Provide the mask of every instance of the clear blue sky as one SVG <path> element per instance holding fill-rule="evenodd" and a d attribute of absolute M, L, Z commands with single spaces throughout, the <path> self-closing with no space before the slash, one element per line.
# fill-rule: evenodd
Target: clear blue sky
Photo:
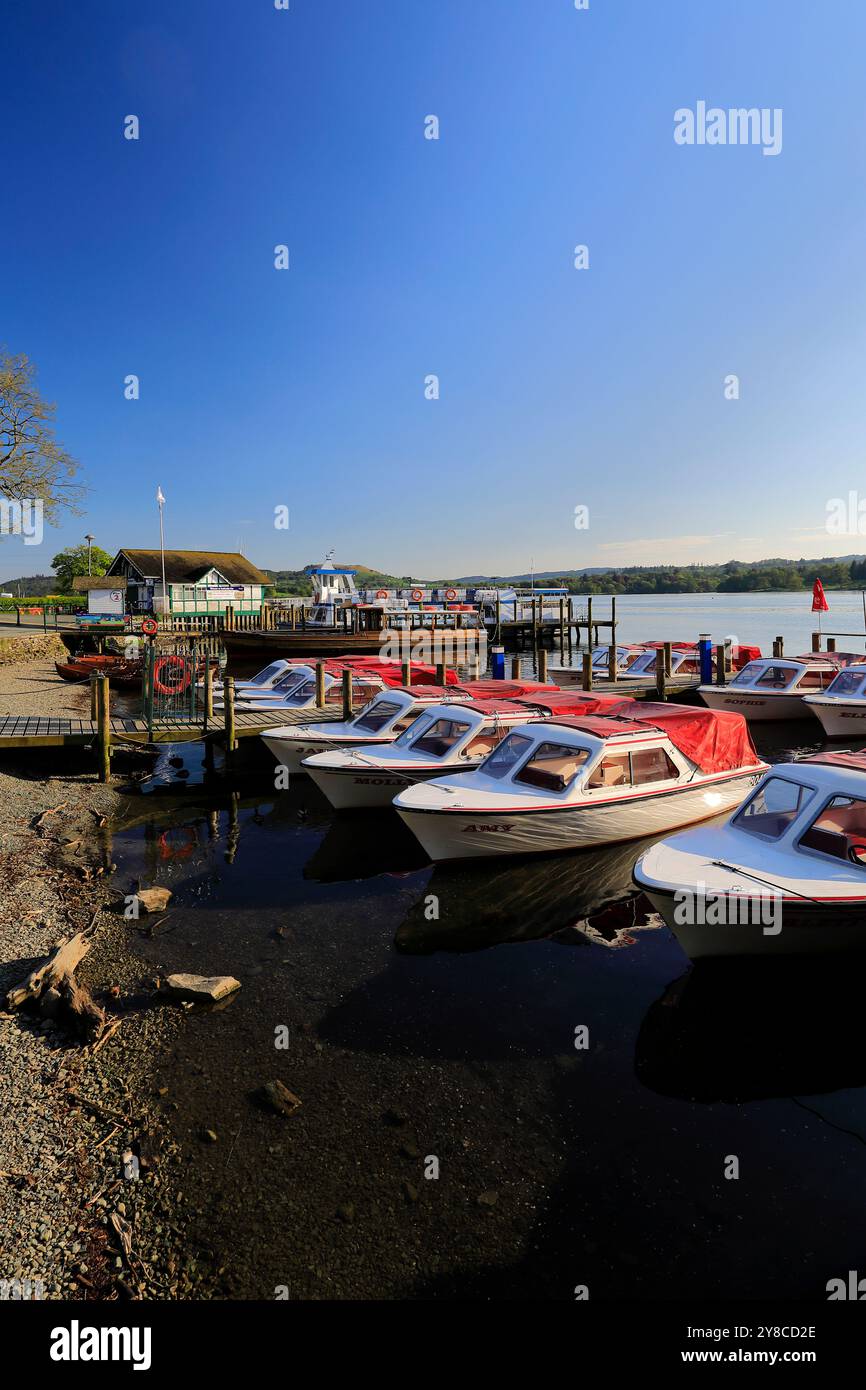
<path fill-rule="evenodd" d="M 635 563 L 843 553 L 866 548 L 863 538 L 826 536 L 826 499 L 866 485 L 866 131 L 863 94 L 866 6 L 851 0 L 593 1 L 583 13 L 567 0 L 293 0 L 287 13 L 268 0 L 4 1 L 2 110 L 4 186 L 0 341 L 38 363 L 41 390 L 58 405 L 58 435 L 83 466 L 87 512 L 48 532 L 42 548 L 0 542 L 0 575 L 46 571 L 53 553 L 91 530 L 106 549 L 157 542 L 156 485 L 164 487 L 168 545 L 242 550 L 263 565 L 294 568 L 335 547 L 338 559 L 424 576 Z M 708 105 L 783 108 L 783 148 L 678 146 L 673 139 L 675 109 Z M 289 244 L 291 270 L 273 269 L 275 244 Z M 123 399 L 127 373 L 141 377 L 141 400 Z M 590 246 L 590 269 L 573 269 L 574 244 Z M 122 138 L 125 115 L 140 117 L 139 142 Z M 425 400 L 424 378 L 438 373 L 441 399 Z M 724 399 L 727 374 L 740 376 L 740 400 Z M 274 530 L 273 511 L 290 506 L 290 530 Z M 438 143 L 423 137 L 427 114 L 441 120 Z M 590 529 L 574 529 L 575 505 L 589 506 Z"/>

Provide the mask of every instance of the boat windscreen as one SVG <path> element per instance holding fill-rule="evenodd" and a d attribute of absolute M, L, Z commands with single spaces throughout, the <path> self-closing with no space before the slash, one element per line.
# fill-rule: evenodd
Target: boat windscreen
<path fill-rule="evenodd" d="M 284 666 L 282 662 L 273 662 L 249 680 L 247 685 L 261 687 L 283 670 Z"/>
<path fill-rule="evenodd" d="M 758 675 L 763 669 L 762 663 L 750 662 L 739 671 L 730 683 L 733 686 L 750 686 Z"/>
<path fill-rule="evenodd" d="M 471 727 L 471 723 L 448 718 L 437 718 L 412 744 L 412 751 L 436 758 L 442 758 L 452 751 Z"/>
<path fill-rule="evenodd" d="M 850 669 L 841 672 L 836 676 L 825 692 L 827 695 L 856 697 L 863 694 L 863 687 L 866 680 L 866 671 Z"/>
<path fill-rule="evenodd" d="M 398 714 L 403 707 L 400 702 L 392 700 L 380 700 L 374 699 L 354 721 L 354 727 L 365 732 L 378 732 Z"/>
<path fill-rule="evenodd" d="M 780 838 L 799 815 L 813 793 L 813 789 L 780 776 L 770 776 L 764 780 L 751 797 L 735 815 L 732 822 L 737 828 L 767 839 L 774 840 Z"/>
<path fill-rule="evenodd" d="M 479 771 L 497 779 L 504 779 L 518 765 L 532 743 L 532 739 L 523 735 L 512 733 L 499 743 L 480 766 Z"/>

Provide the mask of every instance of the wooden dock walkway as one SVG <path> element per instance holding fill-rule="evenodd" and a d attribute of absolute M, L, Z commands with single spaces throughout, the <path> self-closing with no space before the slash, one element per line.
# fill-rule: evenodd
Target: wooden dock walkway
<path fill-rule="evenodd" d="M 96 721 L 34 715 L 0 716 L 0 752 L 22 748 L 96 746 L 100 727 Z M 110 724 L 112 744 L 132 743 L 142 745 L 191 742 L 207 738 L 219 741 L 225 739 L 225 727 L 218 717 L 210 720 L 206 730 L 203 724 L 175 719 L 154 720 L 151 738 L 146 719 L 111 717 Z M 342 719 L 342 708 L 286 709 L 268 711 L 235 711 L 235 738 L 254 737 L 271 728 L 304 722 L 330 722 Z"/>

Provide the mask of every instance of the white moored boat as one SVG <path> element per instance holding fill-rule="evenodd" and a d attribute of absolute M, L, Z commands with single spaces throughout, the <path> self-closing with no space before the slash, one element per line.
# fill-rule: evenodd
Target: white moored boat
<path fill-rule="evenodd" d="M 254 676 L 247 679 L 236 679 L 234 683 L 236 694 L 242 692 L 263 692 L 270 689 L 292 669 L 292 663 L 285 659 L 279 659 L 270 663 Z M 214 679 L 212 684 L 213 693 L 221 695 L 224 688 L 224 682 L 220 679 Z M 200 691 L 204 691 L 205 685 L 204 679 L 198 679 L 197 686 Z"/>
<path fill-rule="evenodd" d="M 742 716 L 682 706 L 620 701 L 610 715 L 557 717 L 544 723 L 528 723 L 514 729 L 475 774 L 457 779 L 445 777 L 401 792 L 393 804 L 433 861 L 578 849 L 638 838 L 720 814 L 738 803 L 766 769 L 755 751 Z"/>
<path fill-rule="evenodd" d="M 795 955 L 856 949 L 866 944 L 866 753 L 828 752 L 773 766 L 750 797 L 726 824 L 695 829 L 659 842 L 637 859 L 634 882 L 646 893 L 691 958 L 745 955 Z"/>
<path fill-rule="evenodd" d="M 804 704 L 819 720 L 828 738 L 866 738 L 866 664 L 861 663 L 850 666 L 839 672 L 823 693 L 804 696 Z"/>
<path fill-rule="evenodd" d="M 295 668 L 291 676 L 287 676 L 270 691 L 262 694 L 245 694 L 234 702 L 237 710 L 254 710 L 279 711 L 283 709 L 298 710 L 316 707 L 316 684 L 315 673 L 310 674 L 312 667 Z M 370 671 L 353 670 L 351 680 L 353 706 L 362 707 L 377 693 L 389 687 L 381 677 Z M 324 673 L 325 705 L 332 708 L 342 703 L 342 671 L 327 669 Z"/>
<path fill-rule="evenodd" d="M 354 747 L 383 746 L 394 742 L 427 707 L 434 704 L 489 698 L 494 695 L 502 699 L 517 698 L 543 688 L 533 682 L 480 680 L 448 688 L 425 685 L 387 689 L 379 692 L 352 720 L 319 724 L 311 722 L 277 727 L 262 735 L 263 741 L 280 765 L 286 766 L 293 775 L 308 771 L 301 766 L 304 759 L 331 749 L 346 751 Z"/>
<path fill-rule="evenodd" d="M 708 708 L 742 713 L 749 721 L 792 720 L 810 717 L 808 707 L 804 705 L 804 697 L 821 691 L 830 685 L 840 668 L 858 658 L 842 654 L 825 654 L 791 659 L 764 658 L 749 662 L 727 685 L 703 684 L 697 689 Z"/>
<path fill-rule="evenodd" d="M 515 700 L 450 701 L 428 707 L 394 742 L 384 747 L 367 744 L 344 752 L 335 750 L 314 755 L 302 761 L 302 770 L 307 772 L 337 810 L 389 806 L 396 793 L 411 784 L 450 773 L 463 775 L 477 767 L 514 725 L 535 717 L 546 718 L 556 709 L 577 710 L 622 703 L 618 697 L 554 692 Z"/>

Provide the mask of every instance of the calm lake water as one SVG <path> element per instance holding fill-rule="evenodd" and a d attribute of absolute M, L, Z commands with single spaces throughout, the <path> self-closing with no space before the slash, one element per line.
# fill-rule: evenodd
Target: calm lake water
<path fill-rule="evenodd" d="M 811 591 L 794 593 L 752 594 L 647 595 L 617 598 L 618 638 L 625 642 L 638 642 L 642 640 L 697 640 L 700 633 L 708 632 L 716 643 L 730 636 L 745 643 L 758 645 L 770 656 L 775 636 L 784 636 L 787 656 L 811 650 L 811 634 L 818 629 L 818 615 L 811 612 Z M 837 638 L 838 650 L 866 651 L 866 625 L 861 591 L 830 591 L 827 596 L 830 611 L 820 615 L 824 633 L 842 632 L 855 633 L 857 637 Z M 609 618 L 610 599 L 593 597 L 594 618 Z"/>
<path fill-rule="evenodd" d="M 149 971 L 235 974 L 243 987 L 220 1012 L 189 1013 L 181 1043 L 151 1063 L 185 1159 L 184 1195 L 196 1242 L 212 1252 L 223 1296 L 267 1299 L 283 1284 L 294 1298 L 572 1298 L 575 1284 L 588 1284 L 592 1298 L 824 1297 L 825 1282 L 862 1262 L 866 1104 L 861 967 L 848 963 L 689 965 L 672 936 L 633 894 L 629 872 L 641 844 L 512 864 L 432 868 L 392 812 L 338 818 L 305 778 L 275 794 L 270 756 L 248 739 L 233 779 L 205 793 L 196 748 L 175 749 L 191 775 L 180 795 L 142 797 L 140 819 L 113 835 L 118 889 L 159 882 L 175 890 L 170 918 L 154 939 L 134 938 Z M 634 635 L 690 635 L 706 623 L 706 599 L 645 606 L 659 616 Z M 802 724 L 758 733 L 758 747 L 771 760 L 820 744 L 820 728 Z M 251 1099 L 256 1086 L 280 1078 L 304 1103 L 290 1120 L 265 1113 Z M 744 638 L 793 631 L 796 609 L 785 597 L 786 623 L 767 599 L 742 626 Z M 740 1158 L 739 1180 L 723 1178 L 729 1155 Z M 589 1049 L 574 1048 L 575 1028 L 589 1027 Z M 288 1049 L 275 1047 L 276 1029 L 288 1027 Z M 215 1146 L 198 1141 L 203 1127 L 218 1132 Z"/>

